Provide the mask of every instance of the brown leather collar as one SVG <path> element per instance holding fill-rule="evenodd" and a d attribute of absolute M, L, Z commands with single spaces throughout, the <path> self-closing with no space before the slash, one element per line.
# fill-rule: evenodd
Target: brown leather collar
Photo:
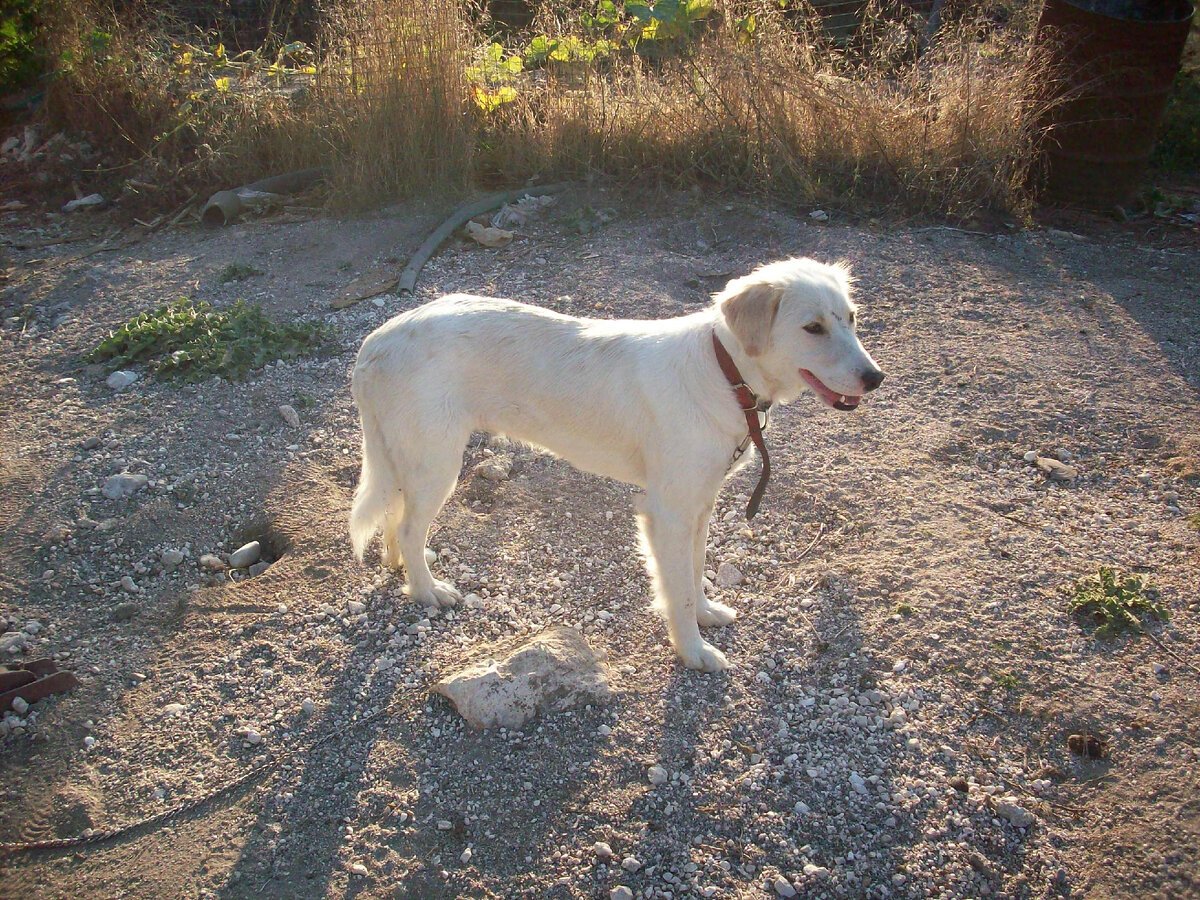
<path fill-rule="evenodd" d="M 762 461 L 762 468 L 760 478 L 750 498 L 746 512 L 747 520 L 753 519 L 758 510 L 770 476 L 770 464 L 759 419 L 759 413 L 770 409 L 770 403 L 761 401 L 745 382 L 734 361 L 722 344 L 714 330 L 711 337 L 719 366 L 733 390 L 734 395 L 745 416 L 750 439 L 758 450 Z"/>

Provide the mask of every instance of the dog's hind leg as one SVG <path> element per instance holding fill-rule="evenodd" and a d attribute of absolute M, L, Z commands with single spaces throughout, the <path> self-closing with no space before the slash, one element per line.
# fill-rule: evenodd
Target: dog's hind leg
<path fill-rule="evenodd" d="M 726 626 L 736 619 L 736 610 L 726 605 L 705 597 L 704 579 L 705 557 L 709 525 L 714 507 L 709 505 L 697 522 L 694 539 L 694 557 L 696 608 L 696 616 L 699 627 Z"/>
<path fill-rule="evenodd" d="M 695 526 L 699 512 L 680 515 L 678 508 L 651 493 L 641 502 L 639 519 L 648 566 L 655 586 L 656 602 L 665 615 L 671 641 L 679 657 L 688 667 L 707 672 L 722 671 L 730 666 L 723 653 L 701 637 L 697 622 L 698 617 L 695 562 Z"/>
<path fill-rule="evenodd" d="M 430 570 L 425 551 L 430 525 L 455 488 L 461 463 L 461 450 L 467 437 L 441 435 L 442 440 L 434 442 L 424 434 L 419 451 L 409 458 L 410 466 L 404 473 L 403 501 L 390 545 L 395 547 L 403 561 L 407 578 L 405 590 L 409 597 L 428 606 L 452 606 L 462 597 L 453 584 L 435 579 Z"/>

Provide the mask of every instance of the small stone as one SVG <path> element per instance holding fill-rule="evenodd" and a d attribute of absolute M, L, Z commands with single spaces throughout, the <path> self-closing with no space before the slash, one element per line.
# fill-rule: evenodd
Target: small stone
<path fill-rule="evenodd" d="M 1024 461 L 1029 464 L 1035 464 L 1040 455 L 1034 450 L 1031 450 L 1024 453 L 1023 456 Z"/>
<path fill-rule="evenodd" d="M 255 730 L 250 729 L 245 732 L 244 740 L 251 745 L 258 745 L 262 740 L 261 734 Z"/>
<path fill-rule="evenodd" d="M 16 631 L 9 631 L 0 636 L 0 653 L 7 654 L 15 654 L 20 652 L 25 646 L 27 638 L 23 633 Z"/>
<path fill-rule="evenodd" d="M 742 583 L 745 578 L 744 574 L 736 567 L 731 563 L 726 561 L 720 564 L 717 571 L 716 581 L 719 586 L 728 588 L 736 586 Z"/>
<path fill-rule="evenodd" d="M 148 480 L 147 475 L 122 473 L 108 477 L 101 490 L 102 495 L 108 499 L 113 500 L 126 499 L 147 486 Z"/>
<path fill-rule="evenodd" d="M 97 741 L 95 737 L 89 735 L 84 737 L 83 742 L 85 751 L 91 751 L 96 745 Z"/>
<path fill-rule="evenodd" d="M 472 472 L 475 476 L 491 482 L 500 482 L 506 480 L 510 477 L 513 463 L 512 458 L 506 454 L 499 454 L 478 464 Z"/>
<path fill-rule="evenodd" d="M 947 784 L 958 792 L 965 793 L 969 792 L 969 783 L 961 776 L 952 776 L 947 780 Z"/>
<path fill-rule="evenodd" d="M 609 859 L 614 855 L 611 847 L 607 842 L 599 841 L 593 845 L 593 849 L 597 857 L 603 860 Z"/>
<path fill-rule="evenodd" d="M 92 435 L 84 440 L 81 445 L 82 449 L 87 450 L 91 450 L 97 448 L 101 443 L 101 438 Z"/>
<path fill-rule="evenodd" d="M 266 561 L 259 561 L 250 566 L 247 571 L 250 577 L 256 577 L 264 572 L 270 567 L 271 563 Z M 283 612 L 287 611 L 286 605 L 280 605 L 283 607 L 278 611 Z"/>
<path fill-rule="evenodd" d="M 359 615 L 365 612 L 367 607 L 363 602 L 354 600 L 349 600 L 346 605 L 347 612 L 351 615 Z"/>
<path fill-rule="evenodd" d="M 357 862 L 352 864 L 348 867 L 350 872 L 361 877 L 365 877 L 369 875 L 369 871 L 365 865 L 361 862 Z"/>
<path fill-rule="evenodd" d="M 466 847 L 460 855 L 460 862 L 465 865 L 469 863 L 473 854 L 472 848 Z"/>
<path fill-rule="evenodd" d="M 165 568 L 172 569 L 176 568 L 183 562 L 185 557 L 182 551 L 175 549 L 165 549 L 160 555 L 160 562 Z"/>
<path fill-rule="evenodd" d="M 213 572 L 222 571 L 227 567 L 224 561 L 214 554 L 209 553 L 201 555 L 198 561 L 201 567 Z"/>
<path fill-rule="evenodd" d="M 634 896 L 632 891 L 629 887 L 622 885 L 617 885 L 610 890 L 610 900 L 633 900 Z"/>
<path fill-rule="evenodd" d="M 828 213 L 820 209 L 810 211 L 809 218 L 819 222 L 826 222 L 830 219 Z"/>
<path fill-rule="evenodd" d="M 229 564 L 231 568 L 245 568 L 257 562 L 261 554 L 261 546 L 259 541 L 255 540 L 247 543 L 240 547 L 230 555 Z"/>
<path fill-rule="evenodd" d="M 301 704 L 301 708 L 304 713 L 310 715 L 314 713 L 316 708 L 314 701 L 311 699 L 305 698 Z"/>
<path fill-rule="evenodd" d="M 141 605 L 131 600 L 117 605 L 111 610 L 111 617 L 113 621 L 120 622 L 128 621 L 133 619 L 141 612 Z"/>
<path fill-rule="evenodd" d="M 624 870 L 631 873 L 637 872 L 642 866 L 642 862 L 634 856 L 627 856 L 622 860 L 621 865 Z"/>
<path fill-rule="evenodd" d="M 122 589 L 123 590 L 129 593 L 133 593 L 137 592 L 137 587 L 133 577 L 126 575 L 119 578 L 119 583 Z"/>
<path fill-rule="evenodd" d="M 597 732 L 600 735 L 606 737 L 612 734 L 612 730 L 611 727 L 605 724 L 603 724 L 598 727 Z"/>
<path fill-rule="evenodd" d="M 278 412 L 288 427 L 295 429 L 300 427 L 301 423 L 298 413 L 291 405 L 283 404 L 278 407 Z"/>
<path fill-rule="evenodd" d="M 776 893 L 781 897 L 788 898 L 792 898 L 797 895 L 797 891 L 789 881 L 781 876 L 777 876 L 774 880 L 773 886 Z"/>
<path fill-rule="evenodd" d="M 117 392 L 121 392 L 136 382 L 139 377 L 137 373 L 125 370 L 119 370 L 110 374 L 106 379 L 105 383 L 111 389 Z"/>
<path fill-rule="evenodd" d="M 1165 665 L 1155 662 L 1152 666 L 1153 673 L 1157 676 L 1163 676 L 1167 674 L 1167 668 Z"/>
<path fill-rule="evenodd" d="M 1039 456 L 1036 460 L 1036 466 L 1049 480 L 1061 482 L 1072 482 L 1078 477 L 1078 469 L 1057 460 Z"/>
<path fill-rule="evenodd" d="M 99 207 L 104 205 L 106 201 L 102 195 L 98 193 L 94 193 L 81 198 L 67 202 L 62 208 L 62 212 L 67 214 L 83 210 Z"/>
<path fill-rule="evenodd" d="M 1036 821 L 1032 813 L 1017 803 L 1017 798 L 1008 796 L 995 803 L 995 812 L 1017 827 L 1028 827 Z"/>
<path fill-rule="evenodd" d="M 29 703 L 21 697 L 17 696 L 11 702 L 11 706 L 14 712 L 22 716 L 29 711 Z"/>
<path fill-rule="evenodd" d="M 668 779 L 668 772 L 660 765 L 655 764 L 649 767 L 647 771 L 647 778 L 650 784 L 654 786 L 658 786 L 664 784 Z"/>
<path fill-rule="evenodd" d="M 162 709 L 163 715 L 170 717 L 177 717 L 186 711 L 186 705 L 176 702 L 174 703 L 166 704 Z"/>
<path fill-rule="evenodd" d="M 40 622 L 36 620 L 32 620 L 26 624 L 22 630 L 27 634 L 33 636 L 37 635 L 42 630 L 42 626 Z"/>
<path fill-rule="evenodd" d="M 1064 448 L 1057 449 L 1057 456 L 1058 460 L 1065 463 L 1071 461 L 1073 454 L 1068 450 Z"/>
<path fill-rule="evenodd" d="M 828 877 L 829 871 L 827 867 L 821 866 L 811 863 L 806 863 L 803 868 L 803 872 L 807 877 L 821 879 Z"/>
<path fill-rule="evenodd" d="M 895 674 L 901 674 L 906 671 L 908 664 L 908 660 L 900 660 L 895 663 L 892 668 L 892 672 Z"/>

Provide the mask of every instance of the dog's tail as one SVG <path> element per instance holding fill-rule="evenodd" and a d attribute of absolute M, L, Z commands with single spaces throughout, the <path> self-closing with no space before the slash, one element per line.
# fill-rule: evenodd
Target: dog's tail
<path fill-rule="evenodd" d="M 362 468 L 359 482 L 349 521 L 349 535 L 354 552 L 358 560 L 362 562 L 366 546 L 382 525 L 388 513 L 402 500 L 382 431 L 375 417 L 364 411 L 361 416 L 363 439 Z"/>

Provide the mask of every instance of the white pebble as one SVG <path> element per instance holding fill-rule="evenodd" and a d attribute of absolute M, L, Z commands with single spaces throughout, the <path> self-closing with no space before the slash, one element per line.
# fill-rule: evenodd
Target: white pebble
<path fill-rule="evenodd" d="M 603 860 L 607 860 L 613 856 L 613 852 L 611 847 L 607 842 L 599 841 L 593 845 L 593 849 L 597 857 Z"/>
<path fill-rule="evenodd" d="M 622 868 L 631 873 L 638 871 L 641 868 L 642 864 L 640 860 L 633 856 L 626 856 L 621 863 Z"/>
<path fill-rule="evenodd" d="M 354 863 L 349 866 L 349 871 L 353 874 L 365 877 L 369 874 L 369 871 L 365 865 L 359 862 L 360 863 Z"/>
<path fill-rule="evenodd" d="M 908 660 L 900 660 L 893 665 L 892 670 L 894 674 L 901 674 L 906 671 L 908 664 Z"/>
<path fill-rule="evenodd" d="M 668 779 L 668 773 L 662 766 L 655 764 L 650 767 L 647 771 L 647 778 L 651 785 L 657 786 L 665 783 Z"/>
<path fill-rule="evenodd" d="M 790 882 L 781 876 L 777 876 L 774 880 L 773 886 L 776 893 L 781 897 L 788 898 L 792 898 L 797 895 L 797 891 Z"/>
<path fill-rule="evenodd" d="M 471 848 L 467 846 L 460 855 L 460 859 L 461 863 L 465 865 L 470 862 L 473 852 Z"/>
<path fill-rule="evenodd" d="M 29 710 L 29 703 L 23 698 L 18 696 L 11 701 L 11 708 L 19 715 L 23 715 Z"/>
<path fill-rule="evenodd" d="M 617 885 L 610 890 L 610 900 L 633 900 L 634 895 L 632 891 L 629 887 L 622 885 Z"/>

